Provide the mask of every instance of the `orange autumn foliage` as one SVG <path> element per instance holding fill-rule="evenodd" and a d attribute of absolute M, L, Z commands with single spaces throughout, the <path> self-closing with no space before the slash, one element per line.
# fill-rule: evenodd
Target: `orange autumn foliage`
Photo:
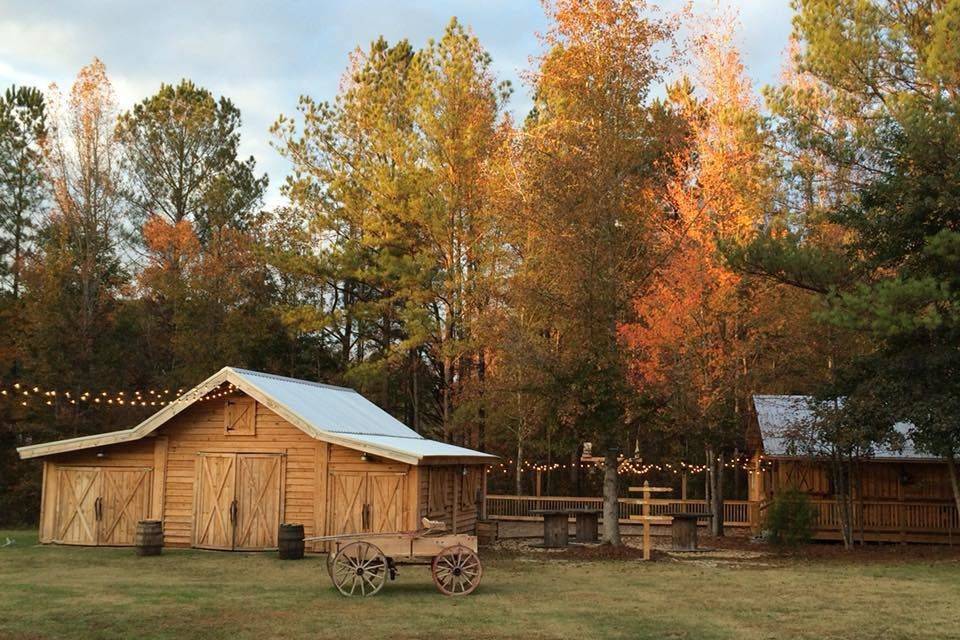
<path fill-rule="evenodd" d="M 726 265 L 719 247 L 724 241 L 741 240 L 750 235 L 764 215 L 764 204 L 769 201 L 769 173 L 765 159 L 758 110 L 727 20 L 709 23 L 696 40 L 696 88 L 703 97 L 698 99 L 689 86 L 674 90 L 673 98 L 685 116 L 691 131 L 691 144 L 686 155 L 674 160 L 684 168 L 669 187 L 669 198 L 677 216 L 659 231 L 663 257 L 648 292 L 634 303 L 640 322 L 623 327 L 622 336 L 636 355 L 630 366 L 633 383 L 648 392 L 659 389 L 664 397 L 686 397 L 682 403 L 703 417 L 737 392 L 754 303 L 743 278 Z"/>

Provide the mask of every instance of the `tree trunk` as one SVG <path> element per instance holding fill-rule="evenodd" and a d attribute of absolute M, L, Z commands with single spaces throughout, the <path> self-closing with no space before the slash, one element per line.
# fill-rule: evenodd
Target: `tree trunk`
<path fill-rule="evenodd" d="M 958 479 L 958 474 L 956 460 L 954 452 L 950 450 L 946 458 L 955 504 L 959 514 L 960 512 L 960 479 Z"/>
<path fill-rule="evenodd" d="M 481 451 L 485 450 L 486 434 L 486 424 L 487 418 L 486 413 L 485 396 L 486 359 L 485 352 L 481 349 L 478 357 L 477 374 L 479 393 L 478 423 L 477 448 Z"/>
<path fill-rule="evenodd" d="M 522 476 L 521 465 L 523 453 L 523 446 L 522 441 L 518 439 L 515 472 L 515 495 L 519 496 L 522 495 Z"/>
<path fill-rule="evenodd" d="M 604 466 L 603 497 L 603 538 L 605 543 L 616 546 L 621 546 L 621 542 L 619 526 L 619 509 L 618 500 L 619 496 L 618 475 L 617 471 L 618 467 L 617 454 L 613 452 L 609 452 L 605 455 Z"/>
<path fill-rule="evenodd" d="M 711 510 L 714 514 L 711 520 L 711 532 L 714 537 L 722 537 L 724 533 L 723 480 L 723 453 L 718 456 L 711 459 L 711 469 L 713 477 L 712 483 L 712 495 Z"/>
<path fill-rule="evenodd" d="M 851 499 L 849 493 L 848 475 L 844 473 L 844 462 L 842 458 L 834 458 L 832 466 L 835 490 L 835 498 L 837 505 L 841 535 L 845 549 L 852 549 L 853 543 L 852 510 Z"/>

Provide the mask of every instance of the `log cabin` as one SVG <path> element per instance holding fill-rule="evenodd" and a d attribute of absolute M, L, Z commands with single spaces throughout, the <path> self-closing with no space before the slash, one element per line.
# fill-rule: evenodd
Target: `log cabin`
<path fill-rule="evenodd" d="M 910 436 L 911 424 L 899 423 L 893 426 L 902 438 L 902 447 L 877 447 L 872 455 L 858 464 L 851 482 L 854 512 L 854 537 L 860 541 L 954 543 L 960 535 L 960 526 L 946 462 L 941 458 L 924 453 L 915 446 Z M 824 458 L 800 452 L 789 436 L 810 422 L 813 414 L 809 396 L 755 395 L 747 439 L 751 460 L 748 485 L 748 495 L 756 531 L 760 530 L 765 507 L 779 490 L 794 488 L 806 493 L 816 513 L 814 539 L 839 540 L 841 536 L 839 515 L 830 465 Z"/>
<path fill-rule="evenodd" d="M 131 429 L 21 447 L 18 455 L 43 461 L 43 482 L 38 533 L 41 543 L 118 546 L 133 544 L 138 520 L 161 520 L 166 546 L 252 551 L 276 549 L 279 523 L 303 523 L 306 537 L 347 533 L 416 530 L 422 517 L 444 521 L 453 533 L 473 533 L 485 487 L 486 467 L 496 456 L 424 438 L 351 389 L 226 367 Z M 323 543 L 313 543 L 313 551 L 324 551 Z"/>

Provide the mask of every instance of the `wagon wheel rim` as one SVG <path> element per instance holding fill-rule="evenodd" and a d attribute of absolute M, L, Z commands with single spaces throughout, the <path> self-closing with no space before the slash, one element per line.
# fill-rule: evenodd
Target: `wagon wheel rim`
<path fill-rule="evenodd" d="M 342 595 L 368 597 L 376 594 L 383 586 L 386 580 L 388 565 L 385 557 L 379 548 L 367 542 L 359 541 L 345 546 L 335 556 L 330 568 L 331 578 L 334 585 Z"/>
<path fill-rule="evenodd" d="M 480 583 L 483 573 L 482 565 L 477 554 L 469 548 L 462 545 L 456 545 L 443 549 L 434 559 L 432 565 L 432 572 L 433 580 L 438 590 L 445 595 L 454 596 L 461 596 L 471 594 Z"/>

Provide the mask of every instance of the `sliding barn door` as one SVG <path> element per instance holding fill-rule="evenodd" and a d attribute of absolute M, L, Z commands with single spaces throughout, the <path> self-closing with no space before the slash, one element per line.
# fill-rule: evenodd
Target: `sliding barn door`
<path fill-rule="evenodd" d="M 100 478 L 99 469 L 94 467 L 57 467 L 57 501 L 55 519 L 54 542 L 66 544 L 93 545 L 98 544 L 98 523 L 97 519 L 100 493 Z"/>
<path fill-rule="evenodd" d="M 101 496 L 98 545 L 134 545 L 137 522 L 148 518 L 150 510 L 151 486 L 150 487 L 151 474 L 149 469 L 102 468 L 100 482 Z"/>
<path fill-rule="evenodd" d="M 276 548 L 281 513 L 282 497 L 282 472 L 283 460 L 281 455 L 273 454 L 239 454 L 237 458 L 236 521 L 235 550 L 258 550 Z"/>
<path fill-rule="evenodd" d="M 194 525 L 194 546 L 209 549 L 232 549 L 234 544 L 234 524 L 236 516 L 234 501 L 236 478 L 236 454 L 199 453 L 197 462 L 196 495 Z"/>

